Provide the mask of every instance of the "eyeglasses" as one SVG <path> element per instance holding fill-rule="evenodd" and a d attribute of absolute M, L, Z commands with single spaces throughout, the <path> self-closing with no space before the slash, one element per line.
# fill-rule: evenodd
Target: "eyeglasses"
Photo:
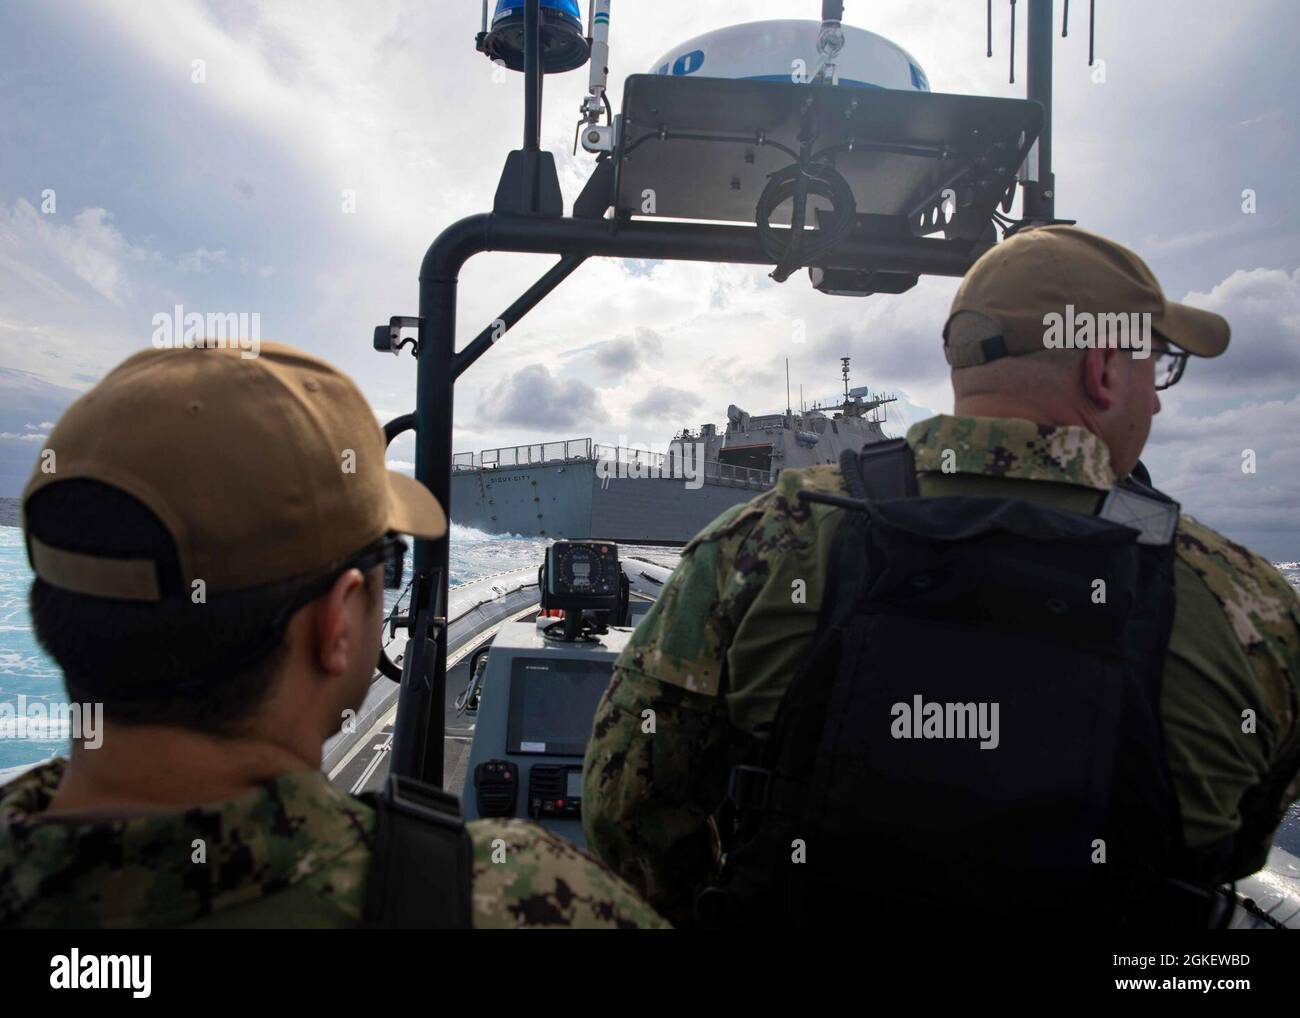
<path fill-rule="evenodd" d="M 1155 389 L 1159 391 L 1167 389 L 1175 384 L 1181 379 L 1190 355 L 1171 346 L 1166 338 L 1157 334 L 1156 336 L 1165 346 L 1152 350 L 1155 375 Z"/>
<path fill-rule="evenodd" d="M 351 569 L 367 570 L 382 563 L 384 567 L 384 589 L 400 590 L 404 573 L 405 557 L 408 547 L 405 541 L 395 535 L 389 535 L 379 541 L 365 548 L 336 568 L 308 583 L 295 594 L 282 608 L 275 621 L 276 630 L 282 632 L 288 621 L 295 612 L 330 589 L 341 573 Z"/>
<path fill-rule="evenodd" d="M 387 590 L 401 590 L 404 574 L 405 558 L 408 548 L 406 542 L 395 535 L 388 535 L 379 545 L 361 553 L 343 567 L 365 570 L 382 563 L 384 567 L 383 587 Z"/>

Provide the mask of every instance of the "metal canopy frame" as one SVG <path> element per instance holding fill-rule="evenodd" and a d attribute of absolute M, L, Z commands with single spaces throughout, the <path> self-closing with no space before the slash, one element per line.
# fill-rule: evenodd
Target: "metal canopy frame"
<path fill-rule="evenodd" d="M 412 341 L 399 339 L 402 328 L 416 328 L 417 389 L 416 410 L 385 426 L 387 441 L 410 429 L 416 433 L 415 475 L 451 515 L 452 435 L 455 384 L 460 375 L 590 257 L 657 259 L 771 265 L 753 226 L 637 219 L 619 211 L 605 219 L 607 209 L 616 203 L 618 157 L 600 159 L 571 216 L 564 216 L 552 154 L 539 147 L 542 80 L 539 0 L 528 0 L 525 12 L 525 122 L 523 148 L 510 153 L 497 192 L 494 212 L 466 217 L 443 231 L 427 250 L 420 270 L 418 318 L 395 317 L 375 330 L 375 347 L 395 353 Z M 436 541 L 416 539 L 409 611 L 392 624 L 410 630 L 402 667 L 390 771 L 441 787 L 443 781 L 450 534 Z M 923 236 L 856 229 L 825 255 L 804 263 L 815 267 L 959 277 L 989 244 L 989 238 Z M 456 308 L 459 271 L 471 257 L 487 251 L 554 254 L 559 260 L 463 349 L 456 349 Z M 1025 220 L 1052 221 L 1054 200 L 1050 162 L 1052 0 L 1029 0 L 1029 81 L 1026 96 L 1044 107 L 1038 142 L 1038 183 L 1023 182 Z M 383 673 L 396 678 L 396 667 L 388 663 Z"/>
<path fill-rule="evenodd" d="M 800 159 L 805 146 L 812 161 L 827 160 L 853 193 L 856 215 L 898 220 L 895 235 L 943 233 L 949 237 L 978 241 L 992 226 L 991 211 L 1000 203 L 1009 212 L 1018 169 L 1042 126 L 1042 107 L 1026 100 L 881 89 L 863 89 L 759 80 L 734 80 L 642 74 L 626 78 L 621 124 L 623 137 L 616 151 L 615 211 L 622 218 L 638 213 L 647 190 L 656 196 L 655 217 L 755 224 L 756 205 L 767 180 Z M 768 222 L 789 225 L 793 208 L 773 208 Z M 826 199 L 809 195 L 808 207 L 830 206 Z M 951 196 L 951 218 L 943 214 L 945 191 Z"/>

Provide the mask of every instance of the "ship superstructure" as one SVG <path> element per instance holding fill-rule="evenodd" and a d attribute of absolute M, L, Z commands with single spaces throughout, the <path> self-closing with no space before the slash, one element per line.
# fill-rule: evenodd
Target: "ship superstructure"
<path fill-rule="evenodd" d="M 711 422 L 677 433 L 664 453 L 595 443 L 589 437 L 456 454 L 453 466 L 450 513 L 454 522 L 490 533 L 561 538 L 599 537 L 611 540 L 674 544 L 687 542 L 722 511 L 771 487 L 782 469 L 837 462 L 841 452 L 884 439 L 885 407 L 897 397 L 863 388 L 849 388 L 848 358 L 843 358 L 844 397 L 841 403 L 755 416 L 732 404 L 724 431 Z"/>

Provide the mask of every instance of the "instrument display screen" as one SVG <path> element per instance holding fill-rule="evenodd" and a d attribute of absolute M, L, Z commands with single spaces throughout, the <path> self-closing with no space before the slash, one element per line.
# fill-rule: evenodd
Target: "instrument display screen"
<path fill-rule="evenodd" d="M 609 596 L 617 595 L 622 572 L 618 563 L 617 548 L 615 544 L 587 541 L 559 541 L 548 550 L 549 561 L 552 573 L 548 581 L 551 593 L 560 597 L 568 595 Z"/>
<path fill-rule="evenodd" d="M 583 756 L 591 733 L 595 709 L 610 680 L 613 662 L 563 660 L 559 658 L 516 658 L 512 663 L 510 702 L 507 730 L 508 753 Z"/>

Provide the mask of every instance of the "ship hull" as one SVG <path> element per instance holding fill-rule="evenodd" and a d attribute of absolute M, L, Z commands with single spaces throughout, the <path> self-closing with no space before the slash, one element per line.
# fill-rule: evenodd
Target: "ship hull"
<path fill-rule="evenodd" d="M 763 490 L 761 485 L 708 480 L 694 488 L 682 480 L 664 477 L 597 477 L 595 461 L 581 462 L 457 470 L 452 476 L 450 516 L 453 522 L 489 533 L 576 539 L 599 538 L 630 543 L 684 544 L 727 508 L 753 498 Z"/>

